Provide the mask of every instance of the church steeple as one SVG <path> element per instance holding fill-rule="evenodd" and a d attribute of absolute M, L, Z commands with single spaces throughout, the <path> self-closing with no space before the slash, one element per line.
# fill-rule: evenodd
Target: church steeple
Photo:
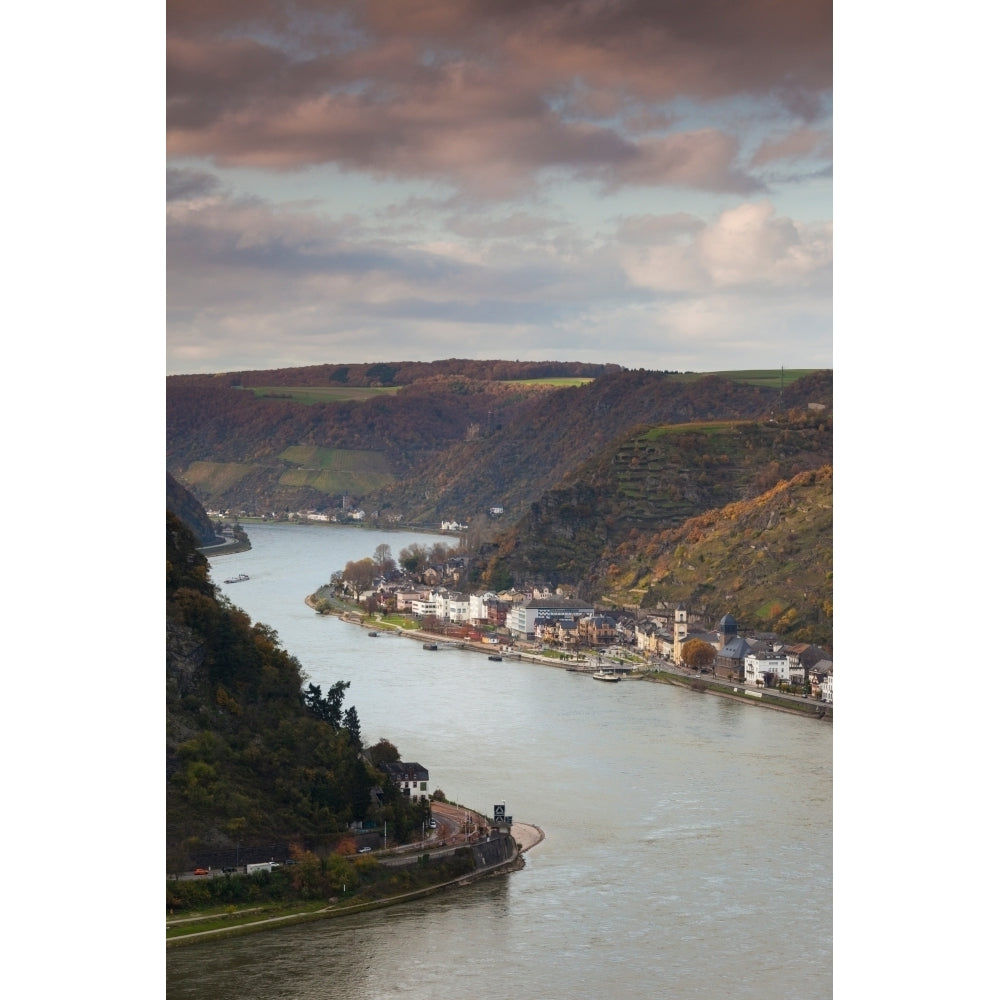
<path fill-rule="evenodd" d="M 723 649 L 731 640 L 736 638 L 738 633 L 737 623 L 731 614 L 726 613 L 719 622 L 717 629 L 719 636 L 719 650 Z"/>
<path fill-rule="evenodd" d="M 675 609 L 674 618 L 673 657 L 675 663 L 679 663 L 681 654 L 681 646 L 688 633 L 687 618 L 687 611 L 681 604 Z"/>

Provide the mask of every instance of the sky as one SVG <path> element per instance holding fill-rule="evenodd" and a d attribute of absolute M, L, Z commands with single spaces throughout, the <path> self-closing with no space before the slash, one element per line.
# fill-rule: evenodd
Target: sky
<path fill-rule="evenodd" d="M 166 11 L 166 374 L 265 369 L 315 364 L 458 358 L 583 361 L 659 370 L 832 367 L 832 119 L 833 31 L 831 0 L 580 0 L 552 3 L 484 0 L 290 0 L 168 0 Z"/>

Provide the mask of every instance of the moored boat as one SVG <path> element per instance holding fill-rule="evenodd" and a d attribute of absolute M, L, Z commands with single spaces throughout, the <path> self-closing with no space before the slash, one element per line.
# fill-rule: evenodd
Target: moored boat
<path fill-rule="evenodd" d="M 368 637 L 378 637 L 378 631 L 372 631 L 368 632 Z"/>
<path fill-rule="evenodd" d="M 438 648 L 437 643 L 423 643 L 423 650 L 437 650 Z"/>
<path fill-rule="evenodd" d="M 593 677 L 596 680 L 608 682 L 617 682 L 621 679 L 620 675 L 612 671 L 601 669 L 594 672 Z"/>
<path fill-rule="evenodd" d="M 498 655 L 489 655 L 488 660 L 496 662 L 502 662 L 502 656 Z"/>
<path fill-rule="evenodd" d="M 249 575 L 244 573 L 240 573 L 235 577 L 229 578 L 224 581 L 227 584 L 234 584 L 234 583 L 246 581 L 250 579 Z"/>

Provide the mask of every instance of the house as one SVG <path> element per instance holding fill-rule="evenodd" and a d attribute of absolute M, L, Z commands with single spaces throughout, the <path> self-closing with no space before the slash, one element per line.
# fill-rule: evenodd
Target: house
<path fill-rule="evenodd" d="M 833 674 L 831 670 L 820 684 L 820 696 L 822 701 L 833 704 Z"/>
<path fill-rule="evenodd" d="M 615 619 L 605 615 L 584 615 L 579 619 L 578 630 L 581 640 L 591 646 L 611 645 L 615 642 L 617 635 Z"/>
<path fill-rule="evenodd" d="M 745 683 L 749 686 L 766 687 L 774 687 L 781 683 L 786 683 L 790 681 L 790 664 L 788 656 L 783 652 L 761 650 L 748 654 L 744 660 L 744 669 Z"/>
<path fill-rule="evenodd" d="M 497 595 L 485 599 L 486 616 L 486 620 L 491 624 L 495 626 L 501 626 L 505 625 L 508 613 L 512 610 L 513 604 L 510 600 L 506 600 Z"/>
<path fill-rule="evenodd" d="M 485 622 L 489 621 L 489 604 L 496 601 L 496 594 L 490 591 L 480 594 L 473 593 L 469 595 L 469 620 L 473 622 Z"/>
<path fill-rule="evenodd" d="M 403 795 L 412 800 L 429 800 L 429 774 L 426 768 L 416 762 L 396 762 L 379 764 L 380 770 L 390 775 L 397 783 Z"/>
<path fill-rule="evenodd" d="M 636 646 L 638 651 L 646 655 L 659 655 L 660 647 L 657 637 L 662 632 L 662 625 L 652 618 L 647 618 L 638 624 L 635 631 Z"/>
<path fill-rule="evenodd" d="M 421 602 L 429 600 L 429 593 L 427 590 L 417 591 L 411 591 L 398 590 L 395 595 L 396 597 L 396 607 L 399 612 L 412 611 L 413 607 L 416 602 Z"/>

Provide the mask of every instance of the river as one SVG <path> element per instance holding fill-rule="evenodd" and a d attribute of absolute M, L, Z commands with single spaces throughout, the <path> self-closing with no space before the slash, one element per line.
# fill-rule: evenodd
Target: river
<path fill-rule="evenodd" d="M 276 630 L 283 645 L 323 689 L 338 679 L 351 682 L 344 702 L 357 708 L 365 741 L 391 740 L 405 759 L 419 761 L 448 798 L 488 814 L 501 801 L 515 820 L 540 825 L 546 839 L 527 853 L 523 870 L 411 904 L 226 940 L 168 949 L 166 1000 L 312 1000 L 316 998 L 364 1000 L 402 996 L 454 1000 L 500 990 L 550 1000 L 594 998 L 829 998 L 832 992 L 832 725 L 671 686 L 631 680 L 610 686 L 560 669 L 443 648 L 433 652 L 404 637 L 369 637 L 366 629 L 312 613 L 303 600 L 348 561 L 373 556 L 376 545 L 432 544 L 439 536 L 338 527 L 247 525 L 253 549 L 212 559 L 212 576 L 234 603 Z M 220 581 L 241 572 L 251 579 L 231 586 Z"/>

